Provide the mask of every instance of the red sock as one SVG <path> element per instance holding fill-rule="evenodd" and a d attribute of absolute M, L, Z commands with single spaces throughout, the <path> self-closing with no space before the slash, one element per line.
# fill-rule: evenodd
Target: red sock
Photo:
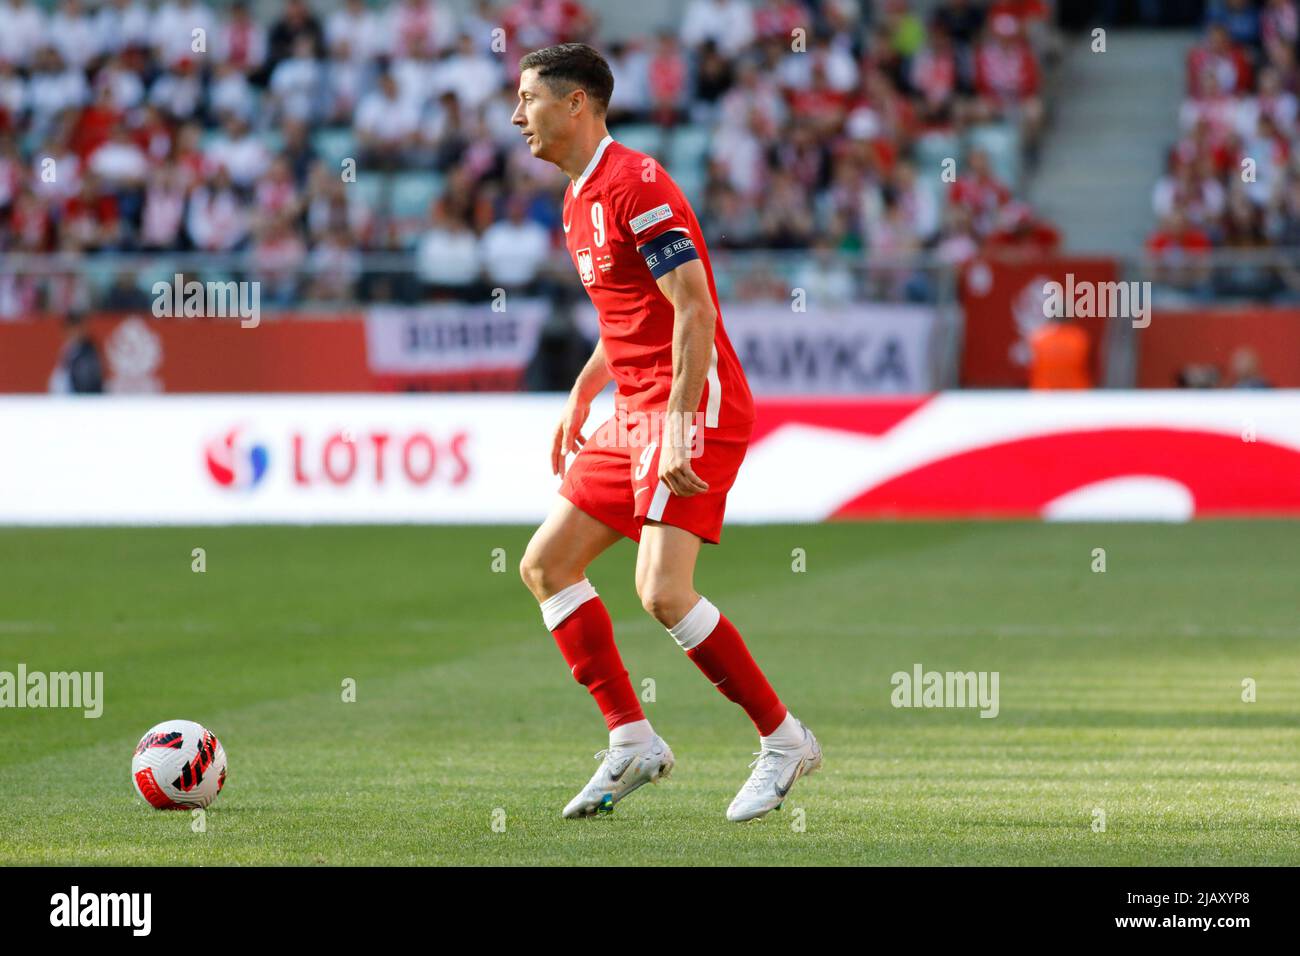
<path fill-rule="evenodd" d="M 725 697 L 741 706 L 763 736 L 771 734 L 782 722 L 787 711 L 749 652 L 739 632 L 727 618 L 719 614 L 717 624 L 702 641 L 687 650 L 687 655 Z"/>
<path fill-rule="evenodd" d="M 594 594 L 574 610 L 551 631 L 575 679 L 587 688 L 599 707 L 610 730 L 627 723 L 644 719 L 644 715 L 614 641 L 612 623 L 605 604 Z"/>

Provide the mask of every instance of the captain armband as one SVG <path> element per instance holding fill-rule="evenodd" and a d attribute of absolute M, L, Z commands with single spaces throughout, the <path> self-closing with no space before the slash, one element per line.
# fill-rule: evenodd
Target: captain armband
<path fill-rule="evenodd" d="M 638 247 L 653 277 L 659 279 L 683 263 L 700 258 L 697 248 L 689 234 L 676 230 L 670 230 Z"/>

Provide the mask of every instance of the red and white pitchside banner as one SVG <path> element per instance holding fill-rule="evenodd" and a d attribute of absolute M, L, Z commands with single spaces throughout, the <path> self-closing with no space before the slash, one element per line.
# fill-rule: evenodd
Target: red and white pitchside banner
<path fill-rule="evenodd" d="M 5 450 L 0 476 L 0 524 L 335 522 L 532 522 L 543 518 L 559 484 L 549 472 L 549 438 L 564 401 L 558 396 L 256 396 L 86 398 L 0 397 L 0 428 Z M 896 517 L 1039 517 L 1051 519 L 1182 519 L 1232 515 L 1300 515 L 1300 391 L 1227 392 L 959 393 L 892 399 L 761 399 L 750 451 L 728 502 L 728 521 L 751 522 Z M 589 430 L 612 412 L 607 396 L 594 409 Z"/>

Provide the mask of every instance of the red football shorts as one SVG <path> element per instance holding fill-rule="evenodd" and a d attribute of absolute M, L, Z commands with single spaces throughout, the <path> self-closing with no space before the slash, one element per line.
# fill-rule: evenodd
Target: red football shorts
<path fill-rule="evenodd" d="M 753 423 L 725 428 L 707 428 L 699 445 L 699 455 L 690 459 L 693 470 L 709 487 L 707 492 L 684 498 L 676 496 L 658 478 L 660 444 L 656 439 L 637 445 L 637 436 L 613 416 L 591 435 L 573 460 L 563 480 L 559 493 L 581 510 L 637 542 L 646 519 L 689 530 L 708 543 L 718 544 L 724 519 L 726 497 L 735 480 L 747 450 Z"/>

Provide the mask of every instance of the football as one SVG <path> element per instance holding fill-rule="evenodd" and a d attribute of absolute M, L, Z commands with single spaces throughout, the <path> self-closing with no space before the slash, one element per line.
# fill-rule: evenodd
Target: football
<path fill-rule="evenodd" d="M 132 780 L 137 791 L 148 804 L 157 809 L 185 809 L 208 806 L 223 789 L 227 771 L 226 754 L 216 736 L 196 722 L 185 720 L 169 720 L 156 725 L 143 736 L 136 747 L 132 762 Z"/>

